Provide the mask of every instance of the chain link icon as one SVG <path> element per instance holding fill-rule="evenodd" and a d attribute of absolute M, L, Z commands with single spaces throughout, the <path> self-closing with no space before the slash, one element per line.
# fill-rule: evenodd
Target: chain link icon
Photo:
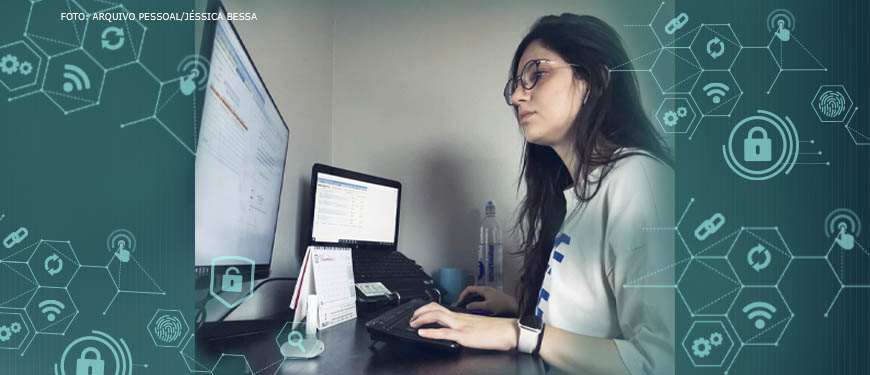
<path fill-rule="evenodd" d="M 715 233 L 724 225 L 725 221 L 725 217 L 720 213 L 716 213 L 710 218 L 704 221 L 698 226 L 694 232 L 695 236 L 699 241 L 703 241 L 711 235 Z"/>
<path fill-rule="evenodd" d="M 17 231 L 11 233 L 4 239 L 3 244 L 7 249 L 10 249 L 17 244 L 23 241 L 29 234 L 28 230 L 24 227 L 20 227 Z"/>

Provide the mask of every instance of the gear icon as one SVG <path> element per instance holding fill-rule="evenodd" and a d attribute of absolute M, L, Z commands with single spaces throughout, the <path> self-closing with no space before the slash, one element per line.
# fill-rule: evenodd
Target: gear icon
<path fill-rule="evenodd" d="M 9 327 L 5 326 L 0 326 L 0 341 L 4 342 L 9 340 L 11 337 L 12 333 Z"/>
<path fill-rule="evenodd" d="M 710 335 L 709 340 L 710 344 L 713 346 L 717 346 L 721 345 L 723 341 L 723 337 L 721 333 L 717 332 L 715 332 Z"/>
<path fill-rule="evenodd" d="M 684 117 L 686 116 L 688 112 L 686 108 L 681 106 L 681 107 L 678 108 L 676 112 L 679 117 Z"/>
<path fill-rule="evenodd" d="M 676 112 L 672 111 L 667 111 L 664 115 L 662 119 L 665 124 L 666 125 L 670 127 L 677 125 L 678 121 L 678 115 Z"/>
<path fill-rule="evenodd" d="M 8 54 L 0 58 L 0 69 L 4 73 L 9 75 L 13 74 L 17 72 L 19 67 L 19 62 L 17 57 L 10 54 Z"/>
<path fill-rule="evenodd" d="M 12 333 L 19 333 L 21 329 L 21 324 L 17 322 L 13 322 L 10 326 L 10 329 Z"/>
<path fill-rule="evenodd" d="M 32 64 L 28 61 L 25 61 L 20 63 L 19 68 L 18 70 L 20 74 L 27 76 L 28 75 L 32 72 L 33 68 Z"/>
<path fill-rule="evenodd" d="M 694 340 L 692 346 L 693 354 L 699 358 L 703 358 L 709 355 L 711 351 L 712 347 L 710 341 L 707 339 L 702 337 Z"/>

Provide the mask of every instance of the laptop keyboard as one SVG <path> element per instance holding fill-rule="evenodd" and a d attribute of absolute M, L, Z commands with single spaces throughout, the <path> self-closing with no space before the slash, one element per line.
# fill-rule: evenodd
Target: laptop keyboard
<path fill-rule="evenodd" d="M 361 254 L 355 251 L 352 256 L 356 282 L 381 281 L 386 279 L 409 278 L 429 279 L 429 276 L 413 261 L 409 259 L 397 251 L 391 251 L 383 252 L 371 251 Z"/>

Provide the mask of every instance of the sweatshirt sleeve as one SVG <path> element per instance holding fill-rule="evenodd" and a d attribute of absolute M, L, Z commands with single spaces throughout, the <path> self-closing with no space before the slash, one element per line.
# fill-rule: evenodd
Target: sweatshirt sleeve
<path fill-rule="evenodd" d="M 605 214 L 607 225 L 606 263 L 608 267 L 608 280 L 616 302 L 617 315 L 622 337 L 613 340 L 625 366 L 631 374 L 672 374 L 675 370 L 675 346 L 674 231 L 674 174 L 670 168 L 654 159 L 644 156 L 637 156 L 621 160 L 611 173 L 612 181 L 606 190 L 608 206 Z"/>

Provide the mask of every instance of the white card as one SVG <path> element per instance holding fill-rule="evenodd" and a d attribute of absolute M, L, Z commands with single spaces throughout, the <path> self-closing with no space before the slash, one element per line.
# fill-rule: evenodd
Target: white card
<path fill-rule="evenodd" d="M 313 247 L 309 259 L 312 264 L 313 275 L 318 304 L 319 325 L 321 329 L 356 318 L 356 297 L 352 263 L 351 248 Z"/>
<path fill-rule="evenodd" d="M 310 261 L 312 249 L 310 246 L 306 251 L 301 267 L 292 298 L 290 308 L 295 311 L 294 318 L 294 322 L 302 322 L 310 308 L 307 306 L 308 296 L 315 294 L 313 279 L 313 272 L 312 265 Z"/>

